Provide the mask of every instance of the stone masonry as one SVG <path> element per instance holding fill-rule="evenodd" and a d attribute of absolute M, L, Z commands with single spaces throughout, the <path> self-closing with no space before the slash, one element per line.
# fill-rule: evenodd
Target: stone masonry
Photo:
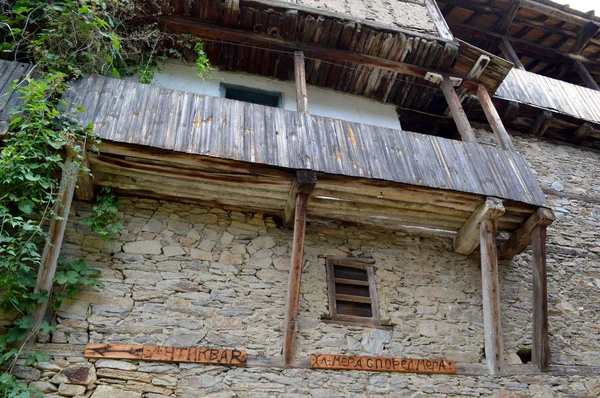
<path fill-rule="evenodd" d="M 88 361 L 82 357 L 82 346 L 89 342 L 242 349 L 253 357 L 281 358 L 287 281 L 290 264 L 292 232 L 280 227 L 269 217 L 177 203 L 127 197 L 120 217 L 125 227 L 112 244 L 91 235 L 81 219 L 89 212 L 90 204 L 75 202 L 63 247 L 63 254 L 74 259 L 84 257 L 89 266 L 102 270 L 102 287 L 85 290 L 72 300 L 67 300 L 57 313 L 57 329 L 46 343 L 54 355 L 51 361 L 16 369 L 16 374 L 41 389 L 47 396 L 104 397 L 298 397 L 302 396 L 327 397 L 370 396 L 411 397 L 484 396 L 508 397 L 599 396 L 600 377 L 531 375 L 504 377 L 442 376 L 268 368 L 232 368 L 194 364 L 174 364 L 105 359 Z M 450 240 L 312 222 L 308 223 L 300 305 L 297 359 L 316 353 L 395 356 L 452 359 L 458 363 L 479 364 L 484 363 L 479 252 L 467 257 L 452 252 Z M 531 163 L 558 217 L 549 230 L 548 261 L 551 364 L 596 366 L 600 361 L 600 171 L 600 154 L 565 145 L 515 136 L 514 143 Z M 328 313 L 324 255 L 373 258 L 382 318 L 392 324 L 391 330 L 329 324 L 322 320 Z M 523 363 L 517 353 L 531 348 L 531 259 L 527 250 L 512 261 L 500 263 L 502 318 L 506 360 L 510 365 Z M 479 130 L 480 141 L 494 144 L 491 134 Z"/>

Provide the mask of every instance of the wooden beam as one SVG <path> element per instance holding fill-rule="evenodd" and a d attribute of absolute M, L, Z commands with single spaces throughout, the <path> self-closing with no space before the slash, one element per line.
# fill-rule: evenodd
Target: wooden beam
<path fill-rule="evenodd" d="M 296 177 L 292 184 L 284 210 L 282 221 L 283 226 L 287 228 L 294 226 L 294 216 L 297 205 L 297 198 L 298 194 L 306 194 L 311 195 L 316 185 L 317 179 L 316 173 L 311 171 L 301 170 L 296 172 Z"/>
<path fill-rule="evenodd" d="M 551 112 L 547 111 L 543 111 L 538 117 L 535 122 L 531 128 L 529 133 L 533 135 L 539 136 L 543 136 L 553 120 L 553 116 Z"/>
<path fill-rule="evenodd" d="M 595 130 L 591 123 L 583 123 L 575 132 L 572 136 L 569 141 L 574 144 L 581 144 L 586 137 L 591 134 Z"/>
<path fill-rule="evenodd" d="M 480 86 L 477 92 L 477 96 L 487 119 L 502 149 L 511 151 L 515 151 L 515 149 L 498 113 L 487 90 L 484 86 Z"/>
<path fill-rule="evenodd" d="M 587 45 L 592 37 L 598 32 L 599 28 L 594 22 L 590 21 L 583 27 L 582 32 L 570 48 L 568 52 L 575 54 L 579 54 Z"/>
<path fill-rule="evenodd" d="M 494 25 L 492 29 L 498 33 L 502 34 L 506 34 L 510 27 L 521 5 L 522 0 L 508 0 L 508 3 L 500 20 Z"/>
<path fill-rule="evenodd" d="M 500 44 L 499 43 L 499 48 L 502 53 L 507 60 L 514 64 L 515 68 L 522 70 L 526 70 L 519 58 L 511 44 L 506 38 L 503 38 Z"/>
<path fill-rule="evenodd" d="M 573 63 L 573 69 L 579 76 L 587 87 L 596 90 L 600 91 L 600 87 L 594 78 L 585 66 L 581 61 L 575 60 Z"/>
<path fill-rule="evenodd" d="M 79 171 L 79 165 L 75 160 L 71 151 L 68 151 L 62 174 L 59 190 L 54 208 L 54 215 L 51 221 L 46 242 L 42 254 L 34 293 L 39 293 L 45 291 L 49 296 L 52 289 L 53 281 L 57 266 L 57 262 L 59 255 L 69 215 L 76 184 L 77 175 Z M 33 324 L 32 331 L 36 332 L 46 312 L 48 301 L 36 304 L 33 315 L 34 320 Z"/>
<path fill-rule="evenodd" d="M 480 244 L 480 235 L 479 231 L 481 222 L 485 219 L 497 220 L 499 218 L 504 214 L 505 210 L 501 200 L 497 198 L 488 197 L 483 204 L 478 207 L 475 211 L 465 222 L 456 235 L 454 241 L 454 251 L 461 254 L 468 255 L 472 253 Z"/>
<path fill-rule="evenodd" d="M 302 51 L 296 51 L 294 54 L 294 69 L 295 75 L 296 93 L 297 111 L 299 112 L 308 113 L 308 103 L 306 82 L 305 69 L 305 62 L 304 55 Z"/>
<path fill-rule="evenodd" d="M 310 193 L 304 192 L 299 192 L 296 196 L 295 217 L 292 249 L 291 266 L 289 276 L 287 296 L 286 315 L 284 330 L 283 355 L 284 366 L 291 367 L 294 361 L 297 329 L 297 321 L 300 293 L 300 288 L 302 271 L 307 207 L 310 197 Z"/>
<path fill-rule="evenodd" d="M 554 221 L 555 217 L 551 209 L 547 208 L 539 208 L 519 229 L 512 233 L 509 239 L 500 245 L 500 259 L 509 259 L 521 252 L 531 243 L 533 230 L 538 226 L 546 227 Z"/>
<path fill-rule="evenodd" d="M 533 324 L 532 347 L 532 362 L 543 372 L 548 371 L 549 361 L 548 320 L 547 283 L 546 258 L 546 226 L 538 225 L 532 230 L 532 249 L 533 271 Z"/>
<path fill-rule="evenodd" d="M 480 230 L 481 259 L 482 281 L 482 298 L 484 321 L 485 347 L 486 360 L 491 374 L 494 375 L 501 374 L 504 369 L 504 350 L 501 323 L 501 316 L 498 269 L 498 261 L 496 243 L 496 222 L 494 219 L 486 218 L 481 221 Z"/>
<path fill-rule="evenodd" d="M 503 114 L 501 118 L 502 122 L 506 125 L 510 125 L 515 119 L 517 116 L 519 112 L 519 107 L 520 109 L 519 103 L 518 103 L 514 101 L 508 101 L 505 106 Z"/>
<path fill-rule="evenodd" d="M 441 88 L 451 113 L 460 135 L 463 141 L 477 143 L 477 139 L 465 113 L 460 100 L 454 88 L 452 81 L 445 75 L 441 84 Z"/>
<path fill-rule="evenodd" d="M 89 157 L 86 150 L 83 147 L 81 150 L 83 151 L 80 170 L 79 171 L 77 179 L 77 183 L 75 191 L 75 197 L 80 200 L 86 201 L 90 201 L 94 200 L 95 194 L 94 196 L 93 178 L 90 172 L 90 164 Z M 74 153 L 70 155 L 74 158 L 78 155 Z M 67 147 L 67 151 L 71 151 L 73 150 Z"/>
<path fill-rule="evenodd" d="M 225 41 L 229 43 L 254 46 L 277 51 L 302 51 L 306 57 L 331 62 L 356 64 L 366 67 L 371 67 L 403 74 L 424 78 L 427 73 L 431 72 L 443 75 L 448 75 L 443 71 L 439 71 L 429 68 L 402 62 L 392 61 L 379 57 L 307 43 L 285 40 L 238 29 L 233 29 L 209 23 L 201 20 L 171 15 L 172 16 L 160 16 L 158 19 L 160 26 L 175 33 L 193 34 L 201 38 Z M 474 92 L 480 82 L 470 79 L 465 76 L 459 75 L 458 77 L 463 79 L 462 85 Z"/>

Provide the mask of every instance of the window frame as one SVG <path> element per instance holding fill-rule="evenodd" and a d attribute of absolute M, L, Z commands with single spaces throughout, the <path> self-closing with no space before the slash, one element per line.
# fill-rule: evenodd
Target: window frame
<path fill-rule="evenodd" d="M 277 98 L 277 105 L 275 108 L 284 109 L 284 99 L 283 92 L 275 91 L 263 90 L 263 89 L 221 82 L 220 85 L 220 91 L 221 97 L 227 99 L 227 90 L 230 89 L 252 93 L 264 95 L 272 96 Z M 258 104 L 253 102 L 251 102 L 232 99 L 228 100 L 232 100 L 244 102 L 256 105 L 273 107 L 269 105 Z"/>
<path fill-rule="evenodd" d="M 328 322 L 362 326 L 366 325 L 384 327 L 390 325 L 384 325 L 381 319 L 379 304 L 376 285 L 376 279 L 374 269 L 374 260 L 368 259 L 361 259 L 333 257 L 326 257 L 327 289 L 328 289 L 329 317 L 325 319 Z M 336 282 L 334 271 L 334 266 L 340 266 L 365 270 L 367 274 L 369 293 L 372 317 L 364 317 L 342 314 L 338 314 L 337 309 L 336 290 L 335 286 Z"/>

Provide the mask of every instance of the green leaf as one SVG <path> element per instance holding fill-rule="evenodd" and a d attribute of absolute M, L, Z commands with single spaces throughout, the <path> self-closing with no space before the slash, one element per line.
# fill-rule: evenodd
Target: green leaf
<path fill-rule="evenodd" d="M 25 199 L 20 202 L 19 201 L 18 207 L 23 213 L 28 214 L 28 215 L 32 213 L 35 205 L 33 201 Z"/>

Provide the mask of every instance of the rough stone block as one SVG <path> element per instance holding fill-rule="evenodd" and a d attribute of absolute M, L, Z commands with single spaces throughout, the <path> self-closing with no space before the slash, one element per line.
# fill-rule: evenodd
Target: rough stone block
<path fill-rule="evenodd" d="M 123 246 L 123 252 L 131 254 L 143 254 L 156 255 L 161 254 L 162 250 L 161 245 L 159 241 L 152 240 L 152 241 L 146 240 L 148 241 L 140 241 L 132 242 L 128 243 Z"/>
<path fill-rule="evenodd" d="M 58 392 L 60 395 L 67 396 L 74 396 L 81 395 L 85 393 L 86 389 L 84 386 L 71 384 L 70 384 L 63 383 L 59 385 Z"/>
<path fill-rule="evenodd" d="M 100 385 L 102 386 L 98 386 L 91 397 L 92 398 L 142 398 L 142 392 L 131 391 L 120 389 L 115 388 L 110 386 Z"/>

